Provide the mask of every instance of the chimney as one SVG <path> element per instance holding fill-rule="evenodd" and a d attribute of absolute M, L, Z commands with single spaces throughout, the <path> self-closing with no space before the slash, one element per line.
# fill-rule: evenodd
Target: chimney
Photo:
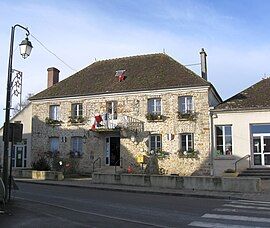
<path fill-rule="evenodd" d="M 52 67 L 47 69 L 48 73 L 48 75 L 47 88 L 48 88 L 59 82 L 59 73 L 60 71 L 56 68 Z"/>
<path fill-rule="evenodd" d="M 207 80 L 207 64 L 206 59 L 207 55 L 205 51 L 204 52 L 204 48 L 203 47 L 200 53 L 201 63 L 201 75 L 203 79 Z"/>

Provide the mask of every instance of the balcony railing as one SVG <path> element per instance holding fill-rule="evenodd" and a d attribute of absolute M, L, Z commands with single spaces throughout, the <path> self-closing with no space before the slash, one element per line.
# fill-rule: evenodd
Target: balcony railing
<path fill-rule="evenodd" d="M 137 119 L 126 115 L 118 114 L 117 119 L 113 118 L 113 115 L 108 113 L 103 113 L 105 114 L 100 115 L 102 119 L 103 120 L 98 123 L 96 120 L 94 126 L 94 130 L 100 131 L 111 130 L 124 129 L 128 129 L 132 131 L 142 132 L 143 130 L 143 122 Z"/>

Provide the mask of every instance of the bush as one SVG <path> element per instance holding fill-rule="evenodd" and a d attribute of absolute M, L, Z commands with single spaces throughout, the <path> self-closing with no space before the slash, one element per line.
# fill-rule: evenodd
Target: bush
<path fill-rule="evenodd" d="M 235 170 L 231 169 L 228 169 L 223 172 L 225 173 L 235 173 Z"/>
<path fill-rule="evenodd" d="M 48 162 L 45 157 L 42 157 L 40 158 L 36 161 L 32 163 L 32 167 L 34 170 L 43 171 L 50 171 L 51 169 L 51 168 Z"/>

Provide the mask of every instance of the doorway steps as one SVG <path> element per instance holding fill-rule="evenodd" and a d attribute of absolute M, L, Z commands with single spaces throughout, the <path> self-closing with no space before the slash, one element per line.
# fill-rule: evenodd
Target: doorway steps
<path fill-rule="evenodd" d="M 239 177 L 257 177 L 263 179 L 269 179 L 270 181 L 270 168 L 247 168 L 247 169 L 241 172 L 238 176 Z"/>

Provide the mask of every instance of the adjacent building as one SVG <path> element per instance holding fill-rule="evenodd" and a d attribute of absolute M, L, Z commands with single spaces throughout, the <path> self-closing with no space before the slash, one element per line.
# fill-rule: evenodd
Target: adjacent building
<path fill-rule="evenodd" d="M 270 99 L 270 78 L 266 78 L 248 88 L 216 106 L 212 112 L 213 126 L 213 134 L 214 146 L 213 151 L 214 175 L 220 175 L 227 169 L 236 169 L 240 171 L 246 168 L 250 165 L 252 167 L 270 167 Z"/>
<path fill-rule="evenodd" d="M 14 169 L 29 168 L 31 167 L 31 147 L 32 143 L 31 139 L 32 133 L 32 107 L 31 103 L 29 103 L 18 113 L 13 117 L 12 117 L 10 121 L 11 123 L 15 123 L 15 122 L 23 124 L 23 133 L 22 142 L 16 143 L 12 146 L 11 154 L 12 156 L 12 166 Z M 4 127 L 0 128 L 0 163 L 2 166 L 4 147 L 3 134 L 4 128 L 2 128 Z M 9 155 L 10 157 L 10 152 Z"/>

